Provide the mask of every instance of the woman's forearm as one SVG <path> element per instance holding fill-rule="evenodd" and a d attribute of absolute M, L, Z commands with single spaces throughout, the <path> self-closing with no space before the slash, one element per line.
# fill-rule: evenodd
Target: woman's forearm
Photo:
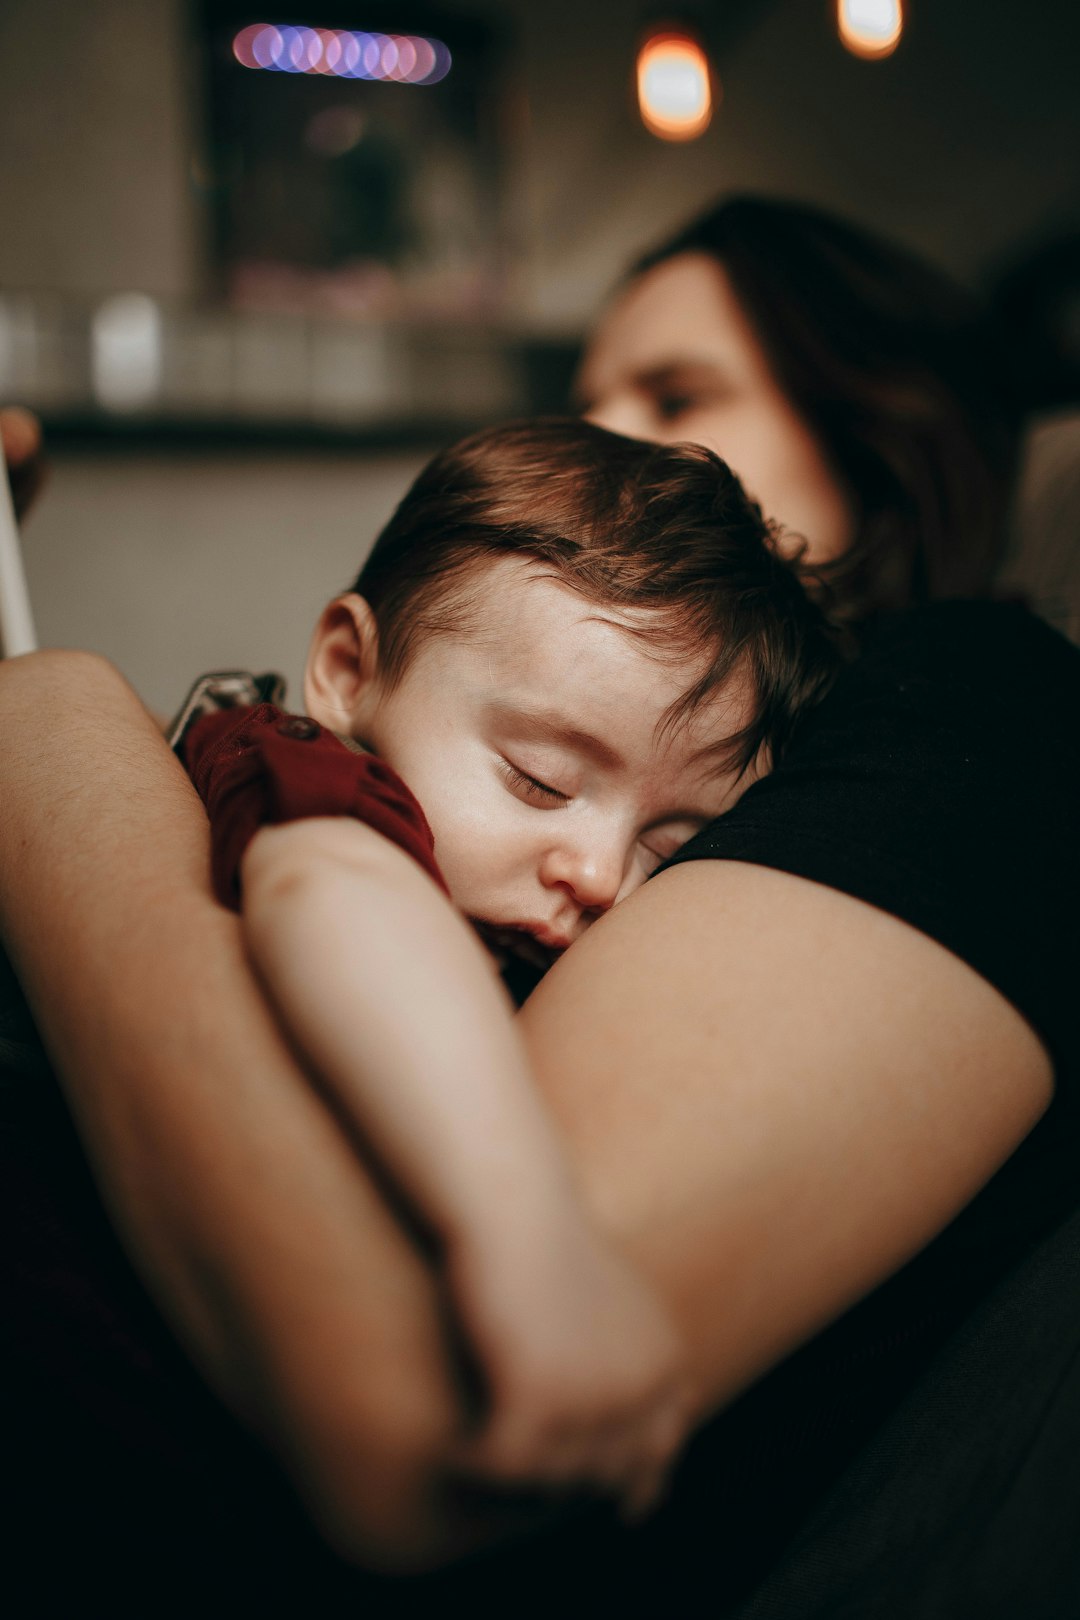
<path fill-rule="evenodd" d="M 457 1422 L 456 1396 L 446 1371 L 435 1290 L 426 1266 L 390 1213 L 335 1124 L 300 1072 L 263 1005 L 243 955 L 238 925 L 208 894 L 206 825 L 197 799 L 132 693 L 103 661 L 79 654 L 42 654 L 0 665 L 0 928 L 66 1089 L 115 1220 L 147 1282 L 211 1384 L 275 1443 L 315 1512 L 337 1540 L 394 1557 L 438 1534 L 435 1519 L 425 1524 L 423 1497 Z"/>

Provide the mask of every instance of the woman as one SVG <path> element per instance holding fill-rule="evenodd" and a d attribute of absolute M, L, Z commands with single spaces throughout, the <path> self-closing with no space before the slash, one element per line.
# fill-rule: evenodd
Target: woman
<path fill-rule="evenodd" d="M 421 1609 L 456 1592 L 523 1609 L 596 1593 L 633 1611 L 688 1603 L 678 1585 L 707 1579 L 717 1613 L 767 1595 L 799 1530 L 866 1461 L 957 1340 L 1072 1206 L 1076 1129 L 1067 949 L 1076 902 L 1076 654 L 1017 610 L 972 604 L 878 616 L 863 632 L 861 656 L 776 773 L 559 963 L 521 1013 L 539 1074 L 598 1217 L 666 1298 L 684 1332 L 703 1424 L 668 1509 L 630 1536 L 603 1520 L 406 1589 Z M 5 805 L 0 920 L 120 1229 L 177 1334 L 208 1381 L 273 1444 L 322 1528 L 344 1549 L 405 1559 L 461 1542 L 466 1492 L 443 1481 L 437 1459 L 462 1422 L 427 1261 L 283 1046 L 244 967 L 233 923 L 208 900 L 204 824 L 173 764 L 123 683 L 95 660 L 53 655 L 0 670 Z M 987 586 L 995 559 L 1013 443 L 1007 411 L 988 407 L 978 330 L 926 271 L 811 212 L 747 201 L 719 211 L 630 279 L 602 326 L 581 374 L 584 403 L 607 426 L 718 446 L 770 512 L 832 566 L 838 594 L 860 622 L 885 605 Z M 290 1578 L 336 1583 L 231 1430 L 225 1435 L 171 1362 L 154 1417 L 173 1432 L 178 1409 L 276 1530 L 243 1517 L 229 1540 L 275 1579 L 287 1544 Z M 922 1543 L 948 1544 L 947 1514 L 926 1525 L 912 1512 L 889 1531 L 916 1581 Z M 379 1500 L 365 1500 L 349 1470 L 357 1439 L 387 1459 Z M 190 1527 L 191 1461 L 168 1507 Z M 989 1565 L 978 1546 L 968 1559 L 973 1593 Z M 781 1612 L 813 1613 L 804 1582 Z M 199 1520 L 202 1550 L 218 1519 Z M 896 1614 L 922 1612 L 910 1591 Z"/>

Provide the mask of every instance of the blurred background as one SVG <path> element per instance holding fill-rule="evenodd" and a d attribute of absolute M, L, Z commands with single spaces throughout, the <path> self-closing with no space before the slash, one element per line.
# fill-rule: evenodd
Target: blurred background
<path fill-rule="evenodd" d="M 388 0 L 297 6 L 286 15 L 221 0 L 0 0 L 0 399 L 28 403 L 46 419 L 51 483 L 25 530 L 26 565 L 42 642 L 92 647 L 113 657 L 153 707 L 174 709 L 194 674 L 209 667 L 281 668 L 296 691 L 307 635 L 321 602 L 351 581 L 377 529 L 428 452 L 476 424 L 562 405 L 581 335 L 633 257 L 724 191 L 759 190 L 820 203 L 888 233 L 997 299 L 1033 355 L 1032 405 L 1050 411 L 1077 400 L 1080 348 L 1080 9 L 1075 0 L 732 0 L 656 10 L 629 0 L 473 0 L 467 5 Z"/>

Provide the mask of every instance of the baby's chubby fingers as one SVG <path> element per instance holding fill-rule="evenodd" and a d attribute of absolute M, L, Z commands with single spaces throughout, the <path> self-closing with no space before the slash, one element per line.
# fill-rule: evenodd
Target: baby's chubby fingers
<path fill-rule="evenodd" d="M 504 1485 L 529 1485 L 549 1489 L 600 1491 L 620 1500 L 628 1517 L 642 1517 L 658 1495 L 689 1426 L 690 1404 L 683 1380 L 672 1380 L 653 1399 L 608 1405 L 595 1397 L 586 1410 L 571 1404 L 529 1408 L 511 1406 L 493 1415 L 486 1427 L 462 1440 L 450 1462 L 455 1471 Z"/>
<path fill-rule="evenodd" d="M 681 1385 L 660 1404 L 642 1412 L 634 1422 L 626 1419 L 610 1424 L 603 1446 L 596 1448 L 589 1471 L 593 1484 L 619 1498 L 621 1516 L 628 1522 L 637 1522 L 651 1512 L 665 1492 L 667 1482 L 690 1426 L 691 1406 Z"/>
<path fill-rule="evenodd" d="M 450 1464 L 454 1472 L 507 1486 L 520 1485 L 560 1488 L 582 1481 L 589 1445 L 578 1424 L 568 1424 L 549 1413 L 533 1417 L 518 1410 L 495 1414 L 480 1431 L 464 1437 L 451 1455 Z"/>
<path fill-rule="evenodd" d="M 639 1523 L 653 1513 L 666 1495 L 681 1447 L 689 1430 L 690 1403 L 679 1397 L 651 1418 L 635 1453 L 625 1458 L 619 1477 L 624 1485 L 620 1494 L 620 1514 L 626 1523 Z"/>

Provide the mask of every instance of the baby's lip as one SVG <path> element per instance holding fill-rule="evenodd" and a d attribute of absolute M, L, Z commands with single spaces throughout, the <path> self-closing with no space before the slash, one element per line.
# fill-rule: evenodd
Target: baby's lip
<path fill-rule="evenodd" d="M 518 956 L 545 971 L 572 941 L 539 923 L 499 924 L 473 918 L 474 924 L 484 941 L 496 954 Z"/>

